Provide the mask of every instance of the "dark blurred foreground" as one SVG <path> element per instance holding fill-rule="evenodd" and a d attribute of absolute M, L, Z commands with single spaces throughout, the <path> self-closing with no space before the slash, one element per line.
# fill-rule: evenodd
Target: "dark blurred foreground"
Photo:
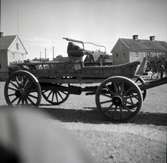
<path fill-rule="evenodd" d="M 41 112 L 35 111 L 37 109 L 27 108 L 18 108 L 0 107 L 0 163 L 86 163 L 93 162 L 89 154 L 71 134 L 60 125 L 57 121 L 52 119 L 47 115 Z"/>

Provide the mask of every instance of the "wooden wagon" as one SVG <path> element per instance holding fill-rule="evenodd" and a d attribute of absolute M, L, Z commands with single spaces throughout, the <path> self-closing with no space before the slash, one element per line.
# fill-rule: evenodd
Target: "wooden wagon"
<path fill-rule="evenodd" d="M 39 106 L 41 101 L 42 96 L 48 102 L 53 105 L 58 105 L 66 101 L 70 94 L 74 94 L 79 95 L 83 92 L 87 95 L 95 95 L 95 99 L 98 110 L 107 118 L 113 122 L 125 122 L 133 118 L 139 111 L 146 96 L 146 89 L 159 85 L 166 83 L 166 78 L 162 80 L 146 83 L 139 77 L 135 76 L 136 69 L 140 62 L 136 62 L 119 65 L 101 66 L 95 66 L 93 65 L 85 66 L 82 60 L 72 58 L 65 62 L 63 61 L 39 62 L 35 63 L 31 62 L 13 65 L 14 66 L 9 67 L 9 77 L 6 82 L 4 91 L 5 97 L 7 104 L 12 105 L 32 105 Z M 78 42 L 83 44 L 83 49 L 78 49 L 83 52 L 83 54 L 89 55 L 87 51 L 84 50 L 84 42 L 65 38 L 67 41 L 74 42 Z M 93 82 L 93 86 L 91 85 Z"/>

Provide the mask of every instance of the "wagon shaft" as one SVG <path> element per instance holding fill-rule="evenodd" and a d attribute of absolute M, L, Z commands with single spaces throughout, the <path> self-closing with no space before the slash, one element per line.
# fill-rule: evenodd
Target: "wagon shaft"
<path fill-rule="evenodd" d="M 144 90 L 156 87 L 167 83 L 167 77 L 161 79 L 150 81 L 151 82 L 147 82 L 143 85 L 139 85 L 140 89 L 143 90 Z"/>

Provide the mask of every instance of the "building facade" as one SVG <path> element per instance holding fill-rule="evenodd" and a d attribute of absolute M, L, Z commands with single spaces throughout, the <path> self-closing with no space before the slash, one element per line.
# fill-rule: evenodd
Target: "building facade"
<path fill-rule="evenodd" d="M 144 57 L 149 57 L 158 56 L 162 55 L 167 57 L 167 42 L 161 41 L 156 41 L 154 36 L 150 36 L 150 38 L 151 39 L 147 40 L 138 39 L 138 35 L 133 35 L 132 39 L 128 39 L 122 38 L 118 39 L 118 40 L 113 48 L 111 52 L 113 57 L 113 64 L 122 64 L 135 61 L 139 61 L 142 62 Z"/>
<path fill-rule="evenodd" d="M 28 53 L 19 37 L 17 35 L 13 35 L 7 36 L 0 35 L 0 80 L 5 80 L 7 78 L 8 70 L 8 66 L 13 63 L 18 63 L 23 62 L 26 58 L 26 56 Z"/>

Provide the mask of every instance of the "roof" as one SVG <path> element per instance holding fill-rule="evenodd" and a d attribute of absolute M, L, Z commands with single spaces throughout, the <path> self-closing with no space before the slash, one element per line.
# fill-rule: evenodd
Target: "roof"
<path fill-rule="evenodd" d="M 15 40 L 16 36 L 17 35 L 12 35 L 8 36 L 4 36 L 0 37 L 0 50 L 3 50 L 8 49 L 12 42 Z"/>
<path fill-rule="evenodd" d="M 123 43 L 130 51 L 152 51 L 163 52 L 167 52 L 167 42 L 163 41 L 159 41 L 153 40 L 155 41 L 147 40 L 143 40 L 139 39 L 137 40 L 129 39 L 121 38 L 117 41 L 119 42 L 119 41 Z M 112 50 L 113 52 L 114 47 Z"/>

